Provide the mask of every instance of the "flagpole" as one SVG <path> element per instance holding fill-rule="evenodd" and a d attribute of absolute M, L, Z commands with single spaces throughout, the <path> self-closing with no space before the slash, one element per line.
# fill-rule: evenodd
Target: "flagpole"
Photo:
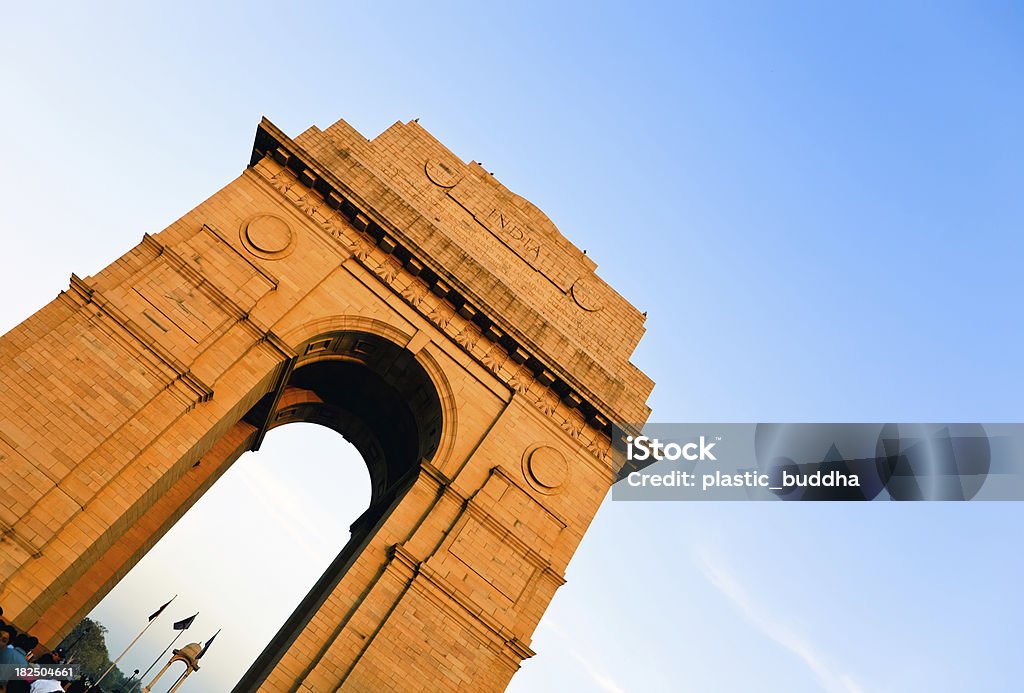
<path fill-rule="evenodd" d="M 194 615 L 173 624 L 174 629 L 179 631 L 171 642 L 142 675 L 132 688 L 129 689 L 128 693 L 132 693 L 142 685 L 147 675 L 163 658 L 177 640 L 191 626 L 198 614 L 198 612 Z"/>
<path fill-rule="evenodd" d="M 154 661 L 147 669 L 129 691 L 131 693 L 140 687 L 148 674 L 163 658 L 166 653 L 181 636 L 185 631 L 185 629 L 181 629 L 167 647 Z"/>
<path fill-rule="evenodd" d="M 151 618 L 143 629 L 110 666 L 92 685 L 93 688 L 97 687 L 102 680 L 114 669 L 123 657 L 157 619 L 168 605 L 176 599 L 176 594 L 171 600 L 162 606 L 155 615 Z"/>
<path fill-rule="evenodd" d="M 218 629 L 218 630 L 205 644 L 200 651 L 196 657 L 196 661 L 202 658 L 210 646 L 222 629 Z"/>

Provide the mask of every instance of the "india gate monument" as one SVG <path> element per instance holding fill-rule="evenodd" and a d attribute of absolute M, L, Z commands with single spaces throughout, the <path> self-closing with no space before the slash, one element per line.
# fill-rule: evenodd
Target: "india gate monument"
<path fill-rule="evenodd" d="M 478 163 L 464 163 L 415 122 L 398 123 L 370 141 L 343 121 L 291 138 L 265 119 L 258 126 L 249 166 L 233 181 L 161 232 L 150 235 L 93 277 L 70 276 L 69 287 L 0 340 L 0 600 L 6 618 L 53 648 L 80 621 L 245 451 L 257 450 L 271 429 L 293 422 L 312 422 L 335 430 L 356 447 L 369 469 L 373 497 L 336 557 L 237 685 L 235 691 L 502 691 L 532 650 L 531 636 L 615 476 L 610 449 L 613 422 L 645 422 L 652 381 L 628 361 L 644 331 L 644 316 L 595 274 L 596 265 L 535 206 L 507 189 Z"/>

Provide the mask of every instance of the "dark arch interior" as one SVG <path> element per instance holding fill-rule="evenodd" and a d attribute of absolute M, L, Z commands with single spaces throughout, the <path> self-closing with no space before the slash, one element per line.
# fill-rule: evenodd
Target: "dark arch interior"
<path fill-rule="evenodd" d="M 304 354 L 297 360 L 270 421 L 270 428 L 297 421 L 316 423 L 336 430 L 359 450 L 370 471 L 374 506 L 393 493 L 419 466 L 421 460 L 432 458 L 440 441 L 442 422 L 440 398 L 427 373 L 409 351 L 375 335 L 360 332 L 318 336 L 303 346 Z M 245 417 L 251 422 L 267 420 L 269 408 L 275 404 L 274 394 L 267 394 Z"/>
<path fill-rule="evenodd" d="M 382 458 L 391 470 L 398 471 L 410 467 L 421 456 L 418 443 L 422 445 L 415 417 L 402 394 L 380 376 L 361 364 L 345 361 L 321 361 L 299 369 L 293 375 L 289 385 L 313 392 L 325 402 L 319 414 L 320 422 L 337 430 L 354 444 L 367 461 Z"/>
<path fill-rule="evenodd" d="M 300 421 L 323 425 L 339 432 L 359 451 L 367 465 L 371 479 L 371 505 L 352 526 L 352 537 L 233 690 L 238 691 L 254 690 L 343 577 L 347 569 L 377 527 L 411 484 L 422 460 L 430 460 L 437 451 L 442 431 L 442 409 L 439 395 L 427 373 L 411 352 L 381 337 L 363 332 L 345 332 L 320 335 L 301 346 L 291 373 L 281 393 L 269 393 L 243 418 L 252 424 L 269 420 L 269 428 Z"/>

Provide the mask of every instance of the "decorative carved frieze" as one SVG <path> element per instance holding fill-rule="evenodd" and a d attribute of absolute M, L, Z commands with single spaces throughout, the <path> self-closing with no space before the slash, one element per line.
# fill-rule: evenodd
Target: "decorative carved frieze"
<path fill-rule="evenodd" d="M 555 378 L 550 371 L 473 306 L 454 295 L 449 286 L 427 270 L 424 263 L 410 255 L 337 191 L 331 190 L 325 195 L 311 191 L 297 192 L 295 187 L 304 185 L 302 181 L 282 165 L 280 148 L 256 161 L 251 169 L 347 249 L 357 261 L 389 287 L 409 305 L 457 343 L 465 352 L 498 377 L 518 396 L 522 397 L 574 438 L 599 462 L 610 465 L 610 427 L 607 420 L 579 395 Z M 311 195 L 330 202 L 313 207 L 308 201 Z M 398 250 L 407 258 L 404 262 L 395 255 Z"/>

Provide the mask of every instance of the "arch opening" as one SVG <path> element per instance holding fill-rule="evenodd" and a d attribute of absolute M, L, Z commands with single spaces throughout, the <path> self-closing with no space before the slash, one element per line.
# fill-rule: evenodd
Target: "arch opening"
<path fill-rule="evenodd" d="M 443 418 L 440 396 L 426 371 L 411 352 L 380 336 L 360 331 L 322 334 L 307 341 L 299 348 L 301 353 L 280 393 L 269 393 L 242 418 L 255 426 L 266 420 L 268 429 L 296 421 L 316 423 L 337 431 L 359 450 L 370 472 L 373 494 L 371 505 L 376 506 L 389 497 L 418 469 L 421 461 L 432 459 L 440 444 Z"/>
<path fill-rule="evenodd" d="M 349 540 L 339 537 L 333 549 L 338 555 L 323 560 L 329 564 L 235 686 L 235 690 L 252 690 L 266 676 L 339 582 L 387 515 L 398 503 L 417 474 L 421 461 L 432 459 L 440 447 L 444 417 L 437 386 L 411 352 L 382 337 L 361 331 L 321 334 L 300 346 L 300 353 L 280 391 L 266 394 L 239 422 L 252 428 L 264 421 L 268 432 L 295 423 L 315 424 L 337 432 L 355 449 L 348 457 L 361 457 L 369 476 L 369 502 L 354 508 L 347 503 L 348 519 L 362 511 L 351 523 Z M 190 513 L 168 533 L 180 546 L 195 541 L 218 541 L 222 538 L 198 538 L 203 531 Z M 237 567 L 251 579 L 260 579 L 262 561 L 274 560 L 272 544 L 261 547 L 262 555 Z M 247 463 L 230 462 L 229 477 L 245 474 Z M 313 483 L 322 486 L 321 475 L 305 466 L 296 471 L 313 477 Z M 275 520 L 282 524 L 290 521 L 278 512 Z M 220 565 L 218 572 L 235 567 Z M 196 505 L 201 506 L 208 500 L 205 496 Z M 94 612 L 104 611 L 102 603 Z M 222 483 L 211 486 L 219 491 Z M 214 561 L 212 552 L 204 555 Z M 277 433 L 267 439 L 277 440 Z"/>
<path fill-rule="evenodd" d="M 351 526 L 351 538 L 236 686 L 238 692 L 254 689 L 266 676 L 337 585 L 382 520 L 395 507 L 414 480 L 422 460 L 431 460 L 439 448 L 444 424 L 440 394 L 428 374 L 411 352 L 381 336 L 359 330 L 321 334 L 300 345 L 300 356 L 280 393 L 268 393 L 244 418 L 247 422 L 268 421 L 268 430 L 296 421 L 316 423 L 338 431 L 360 451 L 371 477 L 371 506 Z"/>
<path fill-rule="evenodd" d="M 202 660 L 202 670 L 182 688 L 183 692 L 209 690 L 228 691 L 260 655 L 350 538 L 351 527 L 370 506 L 370 476 L 357 450 L 334 431 L 315 424 L 299 422 L 273 431 L 260 451 L 242 455 L 88 615 L 105 626 L 110 656 L 115 658 L 133 638 L 155 608 L 175 594 L 180 595 L 119 665 L 126 676 L 135 668 L 145 671 L 174 635 L 169 624 L 198 612 L 200 616 L 174 647 L 193 640 L 204 642 L 218 629 L 223 628 L 209 655 Z M 171 656 L 168 651 L 144 679 L 147 684 Z M 169 672 L 156 690 L 166 691 L 176 672 Z M 65 646 L 75 641 L 73 635 L 66 639 Z"/>

